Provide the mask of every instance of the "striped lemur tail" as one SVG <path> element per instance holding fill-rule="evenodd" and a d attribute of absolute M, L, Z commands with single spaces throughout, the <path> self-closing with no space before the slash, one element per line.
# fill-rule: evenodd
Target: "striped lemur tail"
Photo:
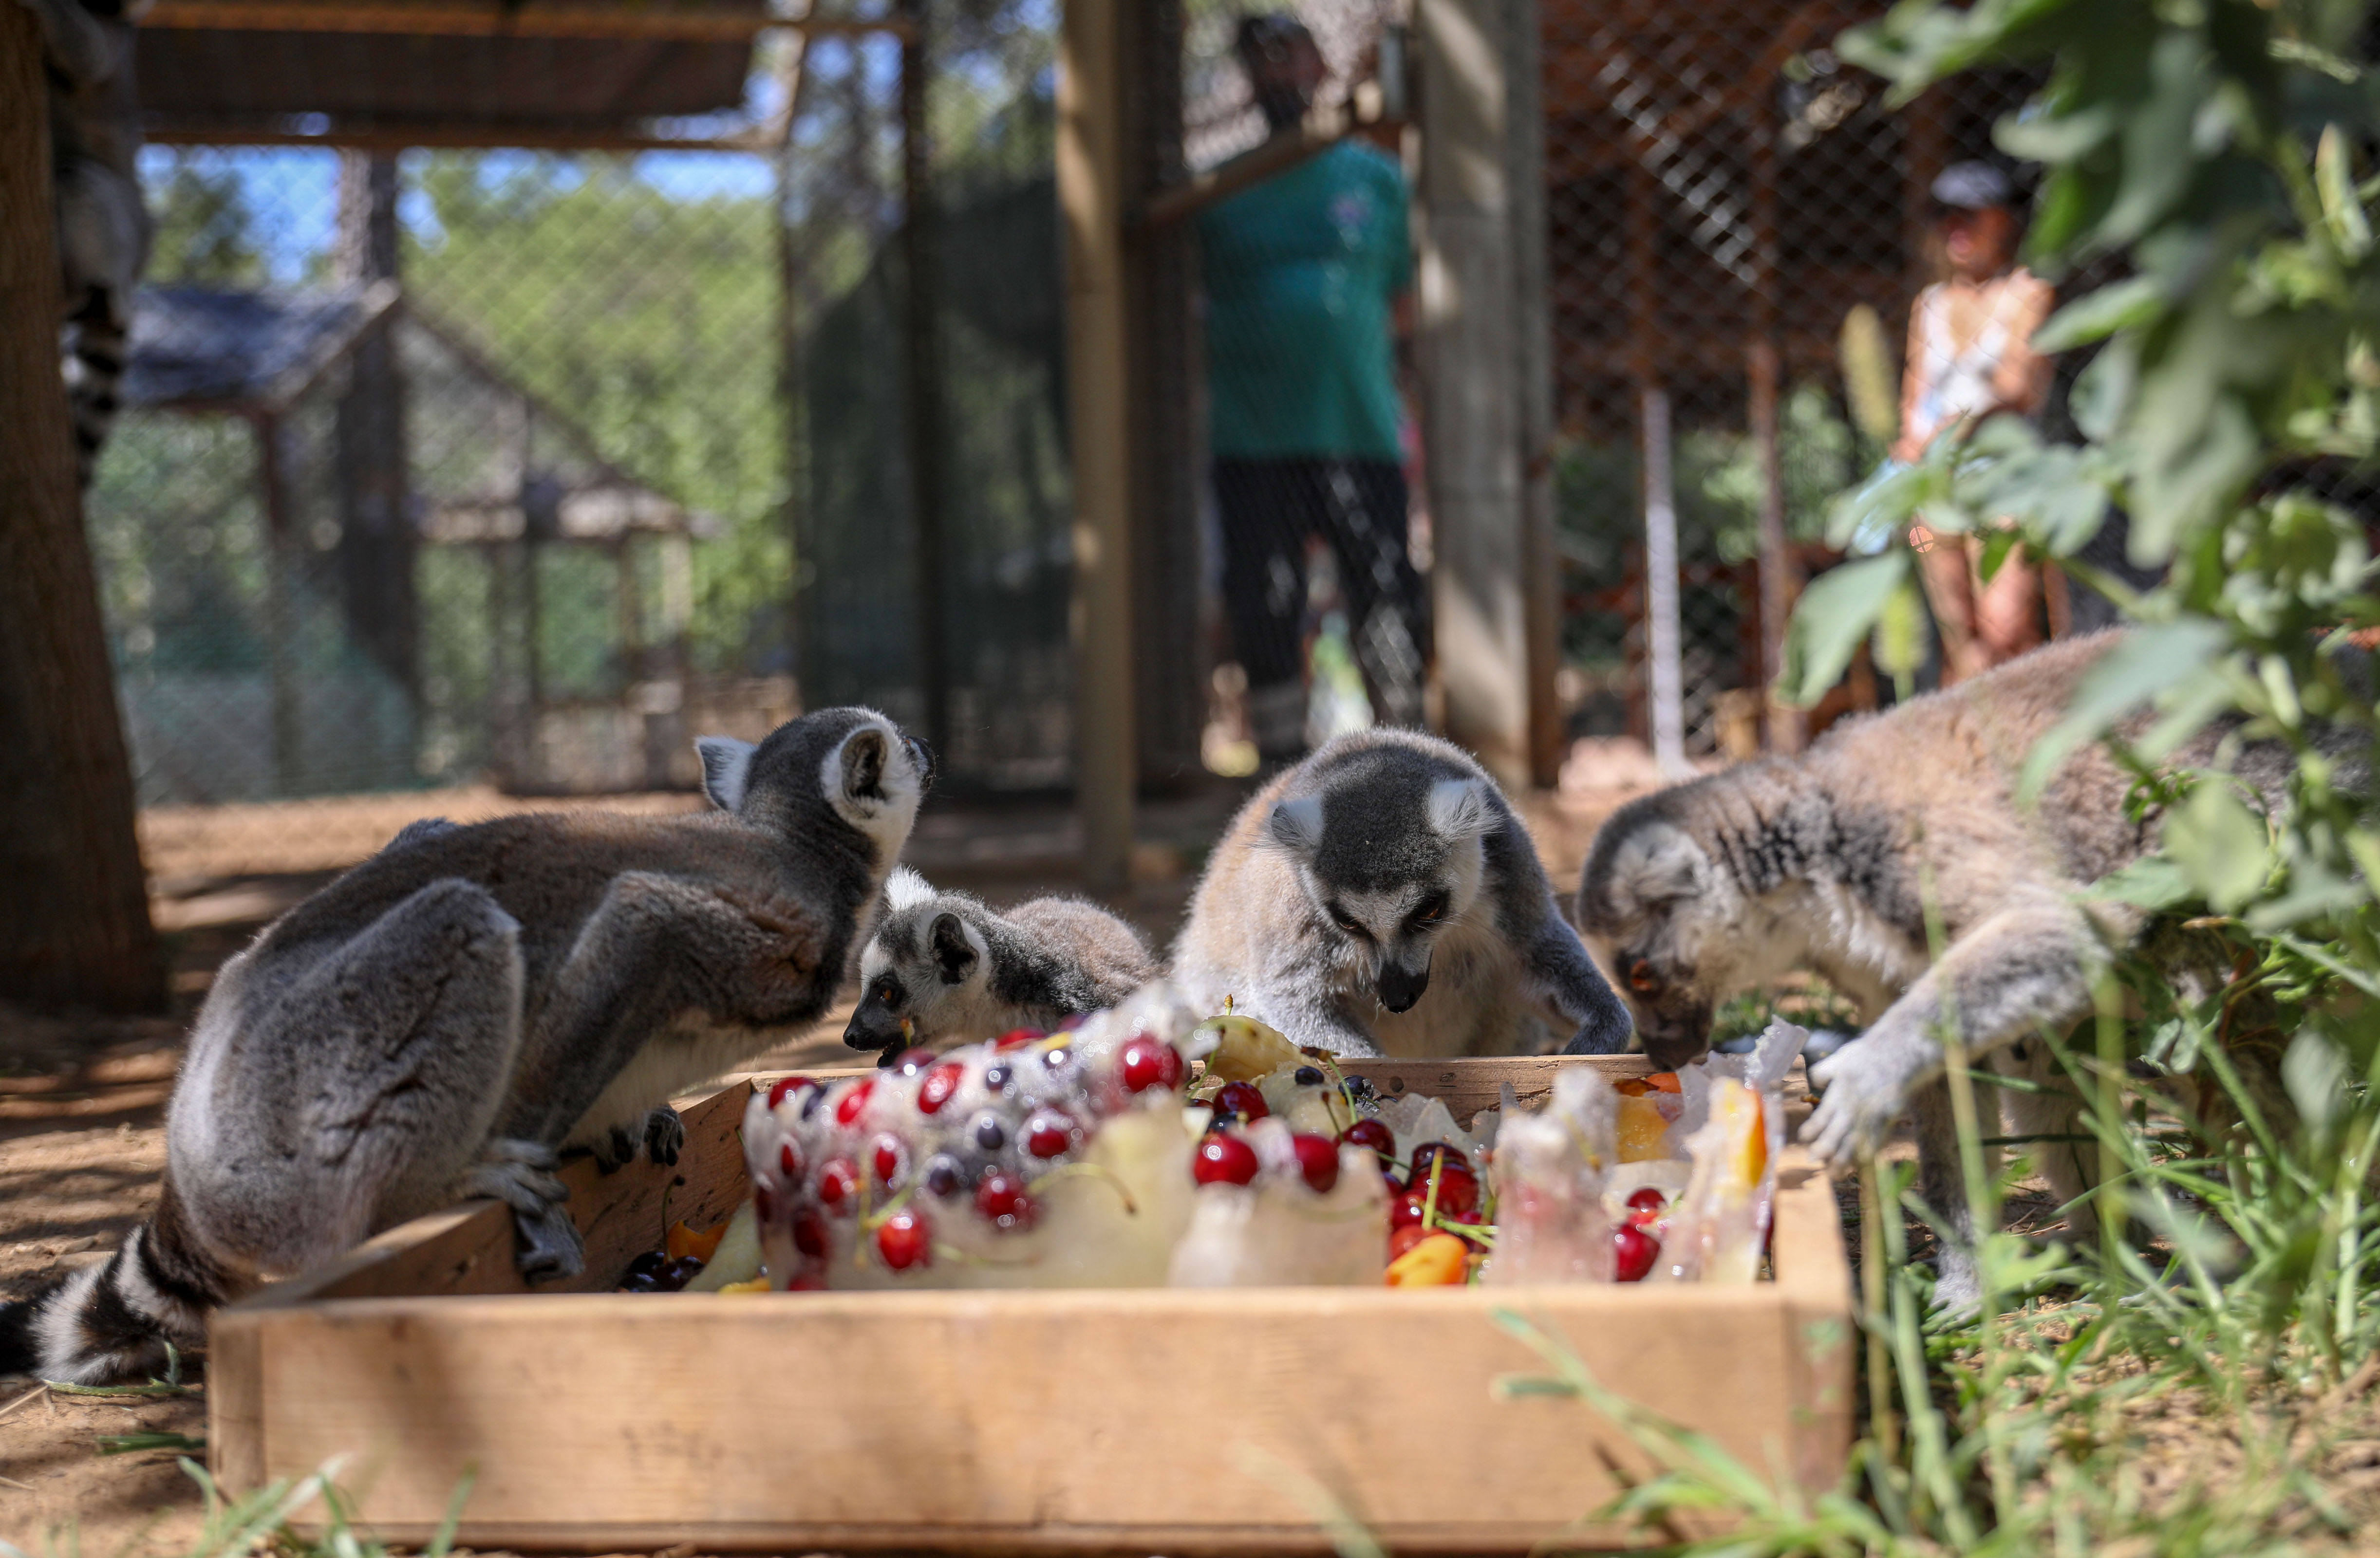
<path fill-rule="evenodd" d="M 110 288 L 92 286 L 87 303 L 71 316 L 72 343 L 63 366 L 70 400 L 79 482 L 85 491 L 90 488 L 99 453 L 112 430 L 120 407 L 120 390 L 128 360 L 128 345 L 124 300 L 112 296 Z"/>
<path fill-rule="evenodd" d="M 186 1353 L 204 1347 L 207 1312 L 237 1295 L 243 1285 L 198 1246 L 180 1210 L 168 1175 L 158 1211 L 107 1262 L 69 1274 L 25 1299 L 0 1305 L 0 1377 L 22 1375 L 81 1384 L 135 1382 L 165 1372 L 168 1343 Z"/>

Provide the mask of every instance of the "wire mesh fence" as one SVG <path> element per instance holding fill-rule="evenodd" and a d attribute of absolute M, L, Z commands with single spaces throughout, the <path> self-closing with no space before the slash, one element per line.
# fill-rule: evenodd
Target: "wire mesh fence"
<path fill-rule="evenodd" d="M 1056 789 L 1073 779 L 1072 486 L 1056 99 L 1061 0 L 921 0 L 809 16 L 735 4 L 645 6 L 612 37 L 411 37 L 152 29 L 140 45 L 152 139 L 140 167 L 158 233 L 137 316 L 128 411 L 88 505 L 150 839 L 218 838 L 210 810 L 246 818 L 252 847 L 175 856 L 234 869 L 356 851 L 329 797 L 395 794 L 467 813 L 503 795 L 684 791 L 696 730 L 755 735 L 804 705 L 867 701 L 927 734 L 962 792 Z M 1560 703 L 1571 734 L 1656 734 L 1647 521 L 1665 470 L 1674 532 L 1678 734 L 1686 755 L 1741 755 L 1786 733 L 1765 706 L 1782 602 L 1826 565 L 1826 501 L 1878 466 L 1897 433 L 1893 386 L 1913 299 L 1941 266 L 1931 181 L 1953 163 L 1997 156 L 1991 131 L 2038 83 L 1983 75 L 1898 110 L 1833 49 L 1840 30 L 1880 10 L 1864 0 L 1536 0 L 1524 56 L 1539 86 L 1553 437 L 1544 454 L 1561 574 Z M 1434 537 L 1432 450 L 1412 299 L 1433 213 L 1415 0 L 1148 0 L 1137 80 L 1132 258 L 1144 345 L 1138 609 L 1160 647 L 1140 660 L 1142 773 L 1249 771 L 1354 723 L 1429 719 L 1438 657 Z M 1270 175 L 1153 214 L 1201 181 L 1274 155 Z M 741 9 L 751 24 L 727 39 L 671 19 Z M 1889 695 L 1860 667 L 1837 704 Z"/>

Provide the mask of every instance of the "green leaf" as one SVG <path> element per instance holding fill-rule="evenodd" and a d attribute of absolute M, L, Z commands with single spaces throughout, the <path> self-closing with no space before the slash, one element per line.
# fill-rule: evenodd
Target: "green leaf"
<path fill-rule="evenodd" d="M 1778 696 L 1791 707 L 1808 707 L 1815 703 L 1842 675 L 1861 642 L 1866 639 L 1885 610 L 1888 600 L 1908 576 L 1910 553 L 1897 547 L 1876 557 L 1847 563 L 1823 574 L 1811 583 L 1797 604 L 1789 627 Z"/>
<path fill-rule="evenodd" d="M 2031 344 L 2035 350 L 2054 354 L 2097 341 L 2119 332 L 2144 327 L 2162 316 L 2168 305 L 2163 289 L 2155 277 L 2137 276 L 2101 287 L 2062 307 L 2034 332 Z"/>
<path fill-rule="evenodd" d="M 2283 1084 L 2304 1122 L 2317 1132 L 2325 1129 L 2345 1105 L 2350 1070 L 2345 1057 L 2331 1038 L 2313 1027 L 2301 1029 L 2284 1055 L 2281 1069 Z"/>
<path fill-rule="evenodd" d="M 2347 259 L 2357 260 L 2371 250 L 2372 230 L 2355 189 L 2349 148 L 2338 124 L 2326 125 L 2319 139 L 2314 163 L 2315 184 L 2330 235 Z"/>
<path fill-rule="evenodd" d="M 2228 632 L 2221 623 L 2204 618 L 2187 618 L 2136 629 L 2121 637 L 2082 679 L 2066 718 L 2039 741 L 2029 755 L 2020 781 L 2020 794 L 2028 801 L 2036 798 L 2048 779 L 2076 747 L 2107 732 L 2118 719 L 2164 692 L 2203 673 L 2228 642 Z"/>
<path fill-rule="evenodd" d="M 2223 913 L 2234 913 L 2258 894 L 2270 876 L 2273 857 L 2265 824 L 2234 795 L 2227 783 L 2212 776 L 2202 779 L 2165 822 L 2162 841 L 2164 852 L 2175 860 L 2210 904 Z"/>
<path fill-rule="evenodd" d="M 2141 857 L 2095 881 L 2084 893 L 2089 899 L 2126 903 L 2155 912 L 2168 911 L 2192 900 L 2195 893 L 2190 878 L 2179 863 L 2163 855 L 2153 854 Z"/>

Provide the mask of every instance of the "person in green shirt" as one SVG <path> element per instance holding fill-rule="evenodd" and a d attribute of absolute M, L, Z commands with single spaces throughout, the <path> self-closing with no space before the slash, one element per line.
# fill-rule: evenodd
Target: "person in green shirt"
<path fill-rule="evenodd" d="M 1351 139 L 1210 209 L 1199 221 L 1214 489 L 1221 531 L 1226 615 L 1248 683 L 1247 710 L 1260 756 L 1271 763 L 1295 758 L 1305 745 L 1308 562 L 1319 551 L 1330 558 L 1372 708 L 1385 723 L 1420 724 L 1429 634 L 1426 593 L 1408 554 L 1403 426 L 1395 372 L 1396 318 L 1411 280 L 1407 187 L 1398 161 L 1370 144 Z M 1234 45 L 1271 131 L 1281 134 L 1301 121 L 1330 70 L 1307 29 L 1287 15 L 1243 18 Z"/>

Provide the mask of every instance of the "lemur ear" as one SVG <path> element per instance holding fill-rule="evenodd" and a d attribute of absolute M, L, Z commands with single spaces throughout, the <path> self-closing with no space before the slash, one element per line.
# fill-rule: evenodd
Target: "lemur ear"
<path fill-rule="evenodd" d="M 898 912 L 918 903 L 926 901 L 935 896 L 934 889 L 917 871 L 905 866 L 894 868 L 886 882 L 885 889 L 889 910 Z"/>
<path fill-rule="evenodd" d="M 1323 837 L 1322 803 L 1319 797 L 1306 797 L 1276 803 L 1268 820 L 1267 838 L 1275 846 L 1309 858 L 1318 851 Z"/>
<path fill-rule="evenodd" d="M 955 913 L 945 912 L 937 916 L 929 930 L 929 942 L 944 984 L 958 984 L 965 981 L 977 960 L 977 954 L 968 937 L 965 924 Z"/>
<path fill-rule="evenodd" d="M 731 813 L 738 811 L 747 793 L 752 760 L 757 749 L 753 744 L 726 737 L 699 737 L 695 743 L 703 768 L 702 788 L 707 797 L 717 806 Z"/>
<path fill-rule="evenodd" d="M 1626 896 L 1644 905 L 1664 904 L 1700 895 L 1708 886 L 1709 859 L 1698 843 L 1682 830 L 1666 822 L 1648 826 L 1623 845 L 1613 865 L 1615 896 Z"/>
<path fill-rule="evenodd" d="M 1495 817 L 1484 781 L 1475 779 L 1446 779 L 1433 783 L 1427 797 L 1427 815 L 1432 829 L 1450 842 L 1482 836 L 1494 828 Z"/>
<path fill-rule="evenodd" d="M 863 803 L 887 799 L 883 782 L 889 746 L 883 730 L 872 725 L 861 727 L 847 736 L 839 750 L 840 781 L 844 798 L 854 803 Z"/>

